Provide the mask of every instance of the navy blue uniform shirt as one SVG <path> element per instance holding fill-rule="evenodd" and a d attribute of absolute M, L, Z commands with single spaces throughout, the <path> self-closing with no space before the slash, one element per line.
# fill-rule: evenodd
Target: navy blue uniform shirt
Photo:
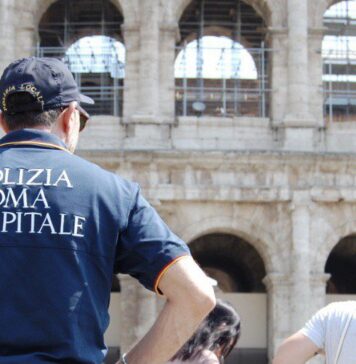
<path fill-rule="evenodd" d="M 156 289 L 161 272 L 179 257 L 189 254 L 187 246 L 171 232 L 155 211 L 141 195 L 138 186 L 68 152 L 62 142 L 55 135 L 32 129 L 10 132 L 0 140 L 0 364 L 65 363 L 78 364 L 101 363 L 106 353 L 103 335 L 109 323 L 108 308 L 113 273 L 127 273 L 136 278 L 147 288 Z"/>

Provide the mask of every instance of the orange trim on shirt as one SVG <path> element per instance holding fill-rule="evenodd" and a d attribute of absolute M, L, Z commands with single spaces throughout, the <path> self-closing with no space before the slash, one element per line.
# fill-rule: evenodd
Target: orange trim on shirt
<path fill-rule="evenodd" d="M 161 279 L 170 267 L 183 258 L 187 257 L 191 257 L 190 256 L 189 254 L 185 254 L 181 256 L 179 256 L 167 264 L 159 273 L 156 278 L 154 286 L 154 290 L 157 294 L 162 296 L 163 295 L 158 288 L 158 286 L 160 282 Z"/>
<path fill-rule="evenodd" d="M 29 141 L 19 141 L 17 142 L 9 142 L 1 144 L 0 143 L 0 147 L 15 145 L 31 145 L 54 148 L 55 149 L 57 149 L 68 152 L 68 153 L 72 154 L 69 150 L 63 147 L 59 146 L 55 144 L 43 142 Z"/>

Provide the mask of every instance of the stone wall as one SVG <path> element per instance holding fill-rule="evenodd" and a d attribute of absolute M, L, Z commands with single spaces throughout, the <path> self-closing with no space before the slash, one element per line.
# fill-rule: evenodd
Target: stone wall
<path fill-rule="evenodd" d="M 80 152 L 84 157 L 140 183 L 144 193 L 176 233 L 189 242 L 200 236 L 215 232 L 224 232 L 240 236 L 254 246 L 264 260 L 267 274 L 265 281 L 269 298 L 269 315 L 268 319 L 270 352 L 287 334 L 300 328 L 311 314 L 325 303 L 325 284 L 328 276 L 324 274 L 325 263 L 332 248 L 344 237 L 356 231 L 356 156 L 344 154 L 242 152 L 185 152 L 181 151 L 129 152 L 98 152 Z"/>
<path fill-rule="evenodd" d="M 113 0 L 124 17 L 123 33 L 127 52 L 123 118 L 95 116 L 83 133 L 79 148 L 79 154 L 117 173 L 140 183 L 146 196 L 174 230 L 188 242 L 206 233 L 227 232 L 242 237 L 256 248 L 265 263 L 267 275 L 264 281 L 268 292 L 268 337 L 270 358 L 281 340 L 301 326 L 310 314 L 325 303 L 325 262 L 332 248 L 344 237 L 356 232 L 356 123 L 327 124 L 323 118 L 321 83 L 321 66 L 322 14 L 335 0 L 247 0 L 264 19 L 268 27 L 268 41 L 273 49 L 270 72 L 272 88 L 270 118 L 254 118 L 174 117 L 174 48 L 178 33 L 178 20 L 190 0 Z M 0 66 L 2 70 L 13 58 L 30 55 L 38 39 L 37 29 L 39 20 L 53 0 L 30 0 L 26 2 L 0 0 L 1 49 Z M 127 313 L 123 321 L 121 344 L 126 348 L 140 337 L 157 314 L 153 297 L 123 279 L 122 311 Z"/>

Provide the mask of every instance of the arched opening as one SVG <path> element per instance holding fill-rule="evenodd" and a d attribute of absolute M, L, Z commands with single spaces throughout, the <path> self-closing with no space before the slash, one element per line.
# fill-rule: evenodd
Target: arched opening
<path fill-rule="evenodd" d="M 269 51 L 266 41 L 266 26 L 264 21 L 251 6 L 241 0 L 227 0 L 223 2 L 215 0 L 193 0 L 185 10 L 179 22 L 180 40 L 177 44 L 177 57 L 175 65 L 176 93 L 176 112 L 177 116 L 204 115 L 227 117 L 242 116 L 267 117 L 269 108 L 269 82 L 268 67 Z"/>
<path fill-rule="evenodd" d="M 82 92 L 95 99 L 95 105 L 88 107 L 88 112 L 94 115 L 107 115 L 122 116 L 122 110 L 125 56 L 125 50 L 121 30 L 121 26 L 124 18 L 110 0 L 87 0 L 81 1 L 59 0 L 50 6 L 41 19 L 39 26 L 39 43 L 37 51 L 37 56 L 56 57 L 62 59 L 72 72 Z"/>
<path fill-rule="evenodd" d="M 257 292 L 262 293 L 266 292 L 262 280 L 266 275 L 264 264 L 262 259 L 253 246 L 244 240 L 233 235 L 216 233 L 203 236 L 195 240 L 189 245 L 194 257 L 211 278 L 217 280 L 219 289 L 224 292 L 229 293 L 248 293 Z"/>
<path fill-rule="evenodd" d="M 227 300 L 235 306 L 242 319 L 243 335 L 238 344 L 239 350 L 233 352 L 227 363 L 243 363 L 267 364 L 267 299 L 266 290 L 262 280 L 266 274 L 264 262 L 255 248 L 247 241 L 237 236 L 223 233 L 213 233 L 196 238 L 189 245 L 193 256 L 205 272 L 212 278 L 217 281 L 217 297 Z M 244 325 L 244 321 L 249 324 Z"/>
<path fill-rule="evenodd" d="M 344 294 L 349 295 L 356 295 L 356 235 L 350 235 L 340 240 L 338 244 L 331 251 L 326 263 L 325 272 L 331 274 L 331 276 L 327 283 L 326 289 L 326 293 L 336 295 Z"/>
<path fill-rule="evenodd" d="M 324 14 L 324 25 L 326 30 L 322 45 L 323 69 L 324 99 L 324 111 L 326 120 L 330 123 L 333 122 L 352 121 L 356 121 L 356 26 L 356 0 L 343 1 L 331 6 Z"/>

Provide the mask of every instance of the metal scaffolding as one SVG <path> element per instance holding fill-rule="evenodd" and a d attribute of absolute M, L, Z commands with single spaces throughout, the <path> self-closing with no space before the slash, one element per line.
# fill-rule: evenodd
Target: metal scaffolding
<path fill-rule="evenodd" d="M 325 33 L 322 52 L 323 60 L 323 78 L 324 100 L 324 111 L 326 119 L 330 123 L 337 121 L 356 121 L 356 10 L 356 1 L 348 0 L 337 4 L 331 7 L 324 15 L 324 25 L 327 29 Z"/>
<path fill-rule="evenodd" d="M 81 1 L 61 0 L 54 3 L 43 16 L 39 25 L 39 31 L 40 41 L 36 50 L 37 56 L 55 57 L 63 60 L 72 72 L 82 92 L 95 99 L 95 105 L 87 107 L 90 114 L 106 114 L 118 116 L 122 115 L 124 68 L 125 64 L 125 51 L 122 42 L 121 26 L 123 22 L 123 18 L 119 12 L 109 0 L 85 0 Z"/>
<path fill-rule="evenodd" d="M 195 115 L 234 116 L 251 116 L 264 117 L 268 116 L 269 92 L 268 62 L 270 50 L 265 45 L 266 28 L 263 19 L 248 5 L 241 0 L 193 0 L 182 16 L 179 24 L 181 38 L 177 45 L 178 63 L 176 67 L 176 104 L 176 114 L 180 116 Z M 253 59 L 257 73 L 255 79 L 243 75 L 241 71 L 244 54 L 242 50 L 247 51 Z M 209 48 L 203 43 L 207 36 L 221 36 L 232 39 L 230 47 Z M 189 57 L 189 48 L 194 40 L 196 43 L 195 77 L 189 76 L 189 67 L 192 67 Z M 207 65 L 217 68 L 220 73 L 220 77 L 207 77 L 203 72 Z M 213 52 L 220 58 L 217 65 L 212 64 L 212 56 Z M 227 67 L 233 71 L 228 76 L 225 71 Z M 228 54 L 231 59 L 226 59 Z"/>

